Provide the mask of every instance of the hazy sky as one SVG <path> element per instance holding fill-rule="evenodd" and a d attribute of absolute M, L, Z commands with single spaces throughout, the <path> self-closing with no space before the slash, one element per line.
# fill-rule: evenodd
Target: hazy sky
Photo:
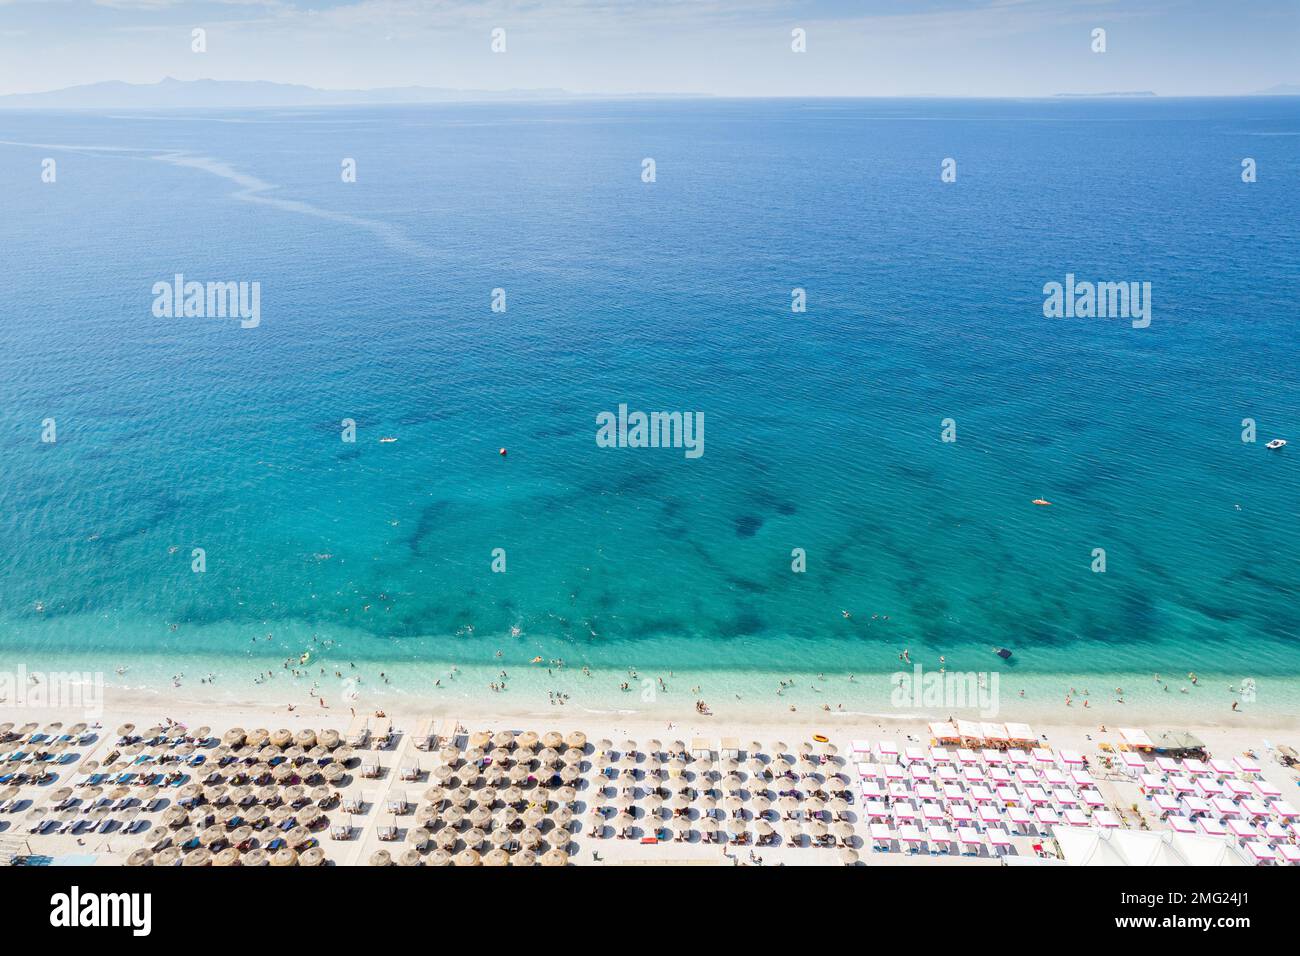
<path fill-rule="evenodd" d="M 559 87 L 578 92 L 695 92 L 728 95 L 955 95 L 1034 96 L 1068 92 L 1152 90 L 1162 95 L 1237 94 L 1300 81 L 1300 0 L 484 0 L 0 0 L 0 93 L 36 91 L 110 79 L 152 83 L 162 78 L 262 79 L 338 88 L 415 85 L 486 89 Z M 191 53 L 191 29 L 207 28 L 208 52 Z M 490 31 L 505 28 L 507 53 L 490 52 Z M 1107 53 L 1091 52 L 1091 30 L 1106 29 Z M 807 53 L 791 52 L 791 30 L 807 31 Z"/>

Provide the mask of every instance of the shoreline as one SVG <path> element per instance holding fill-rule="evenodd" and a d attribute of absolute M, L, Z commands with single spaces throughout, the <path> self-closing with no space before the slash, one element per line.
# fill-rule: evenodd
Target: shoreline
<path fill-rule="evenodd" d="M 891 709 L 887 700 L 871 709 L 828 709 L 796 703 L 792 711 L 786 699 L 717 701 L 708 715 L 697 713 L 689 694 L 666 694 L 645 702 L 634 692 L 610 700 L 572 701 L 562 706 L 548 704 L 546 696 L 512 691 L 494 693 L 483 688 L 467 687 L 445 694 L 388 687 L 368 690 L 353 700 L 330 698 L 323 707 L 309 692 L 310 684 L 304 680 L 287 685 L 234 688 L 193 684 L 176 687 L 141 687 L 105 683 L 98 705 L 93 690 L 82 688 L 84 697 L 50 704 L 36 693 L 0 701 L 0 719 L 14 719 L 13 714 L 78 715 L 78 719 L 111 721 L 111 716 L 151 715 L 185 721 L 188 714 L 203 713 L 205 723 L 238 722 L 260 717 L 262 722 L 347 723 L 353 714 L 384 713 L 414 721 L 428 717 L 494 723 L 518 721 L 525 725 L 625 723 L 657 728 L 688 723 L 710 734 L 732 726 L 791 727 L 845 734 L 861 728 L 914 728 L 953 717 L 976 720 L 1019 721 L 1072 733 L 1106 733 L 1120 726 L 1258 735 L 1300 734 L 1300 718 L 1295 711 L 1254 710 L 1235 713 L 1210 713 L 1196 700 L 1175 699 L 1173 708 L 1083 706 L 1046 708 L 1016 699 L 990 713 L 963 707 L 911 707 Z"/>

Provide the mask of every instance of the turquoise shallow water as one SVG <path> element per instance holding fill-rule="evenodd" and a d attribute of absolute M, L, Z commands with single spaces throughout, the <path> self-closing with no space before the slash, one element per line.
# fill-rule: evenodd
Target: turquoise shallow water
<path fill-rule="evenodd" d="M 0 653 L 9 659 L 130 661 L 138 674 L 248 673 L 311 647 L 328 667 L 359 660 L 413 689 L 452 663 L 484 673 L 540 655 L 601 670 L 715 674 L 727 689 L 789 673 L 888 673 L 905 646 L 917 660 L 987 671 L 992 644 L 1015 648 L 1014 681 L 1073 674 L 1204 673 L 1269 680 L 1279 700 L 1298 674 L 1299 257 L 1300 99 L 1158 102 L 821 101 L 582 104 L 156 115 L 0 114 L 5 293 L 0 335 Z M 1116 321 L 1043 319 L 1041 286 L 1070 272 L 1087 279 L 1151 281 L 1155 316 L 1147 330 Z M 229 320 L 154 318 L 151 286 L 179 271 L 192 278 L 262 282 L 262 325 L 245 331 Z M 595 416 L 619 406 L 704 412 L 706 453 L 596 447 Z M 40 159 L 57 159 L 58 183 L 40 183 Z M 1241 157 L 1257 159 L 1259 182 L 1240 182 Z M 794 286 L 808 289 L 808 313 L 790 314 Z M 358 182 L 340 183 L 341 158 L 357 158 Z M 940 183 L 940 160 L 957 158 L 958 182 Z M 1240 441 L 1244 417 L 1259 421 L 1259 443 Z M 338 440 L 343 417 L 357 420 L 357 444 Z M 807 573 L 791 573 L 791 548 L 807 550 Z M 193 547 L 207 550 L 207 573 L 190 572 Z M 39 441 L 44 418 L 56 418 L 58 442 Z M 491 573 L 492 549 L 505 548 L 508 572 Z M 507 289 L 507 313 L 488 308 L 496 287 Z M 1293 438 L 1281 454 L 1261 448 L 1275 434 Z M 957 442 L 938 440 L 946 417 L 957 420 Z M 640 181 L 645 156 L 657 160 L 657 182 Z M 1096 547 L 1107 550 L 1107 573 L 1089 570 Z"/>

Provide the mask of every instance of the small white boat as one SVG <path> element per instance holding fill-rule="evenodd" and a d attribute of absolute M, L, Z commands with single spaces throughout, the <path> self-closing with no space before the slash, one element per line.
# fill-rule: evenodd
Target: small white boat
<path fill-rule="evenodd" d="M 1267 443 L 1265 447 L 1268 449 L 1273 450 L 1279 449 L 1286 446 L 1287 444 L 1286 440 L 1280 439 L 1273 439 Z"/>

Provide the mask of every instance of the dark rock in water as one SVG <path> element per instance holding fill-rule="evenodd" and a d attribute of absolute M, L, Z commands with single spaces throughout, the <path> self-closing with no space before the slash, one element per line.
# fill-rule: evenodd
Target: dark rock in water
<path fill-rule="evenodd" d="M 762 526 L 763 522 L 762 518 L 752 515 L 743 515 L 735 519 L 735 529 L 738 536 L 744 538 L 752 537 Z"/>
<path fill-rule="evenodd" d="M 777 504 L 776 509 L 779 514 L 783 516 L 790 516 L 796 514 L 797 510 L 796 506 L 792 503 L 788 502 L 781 502 Z"/>

